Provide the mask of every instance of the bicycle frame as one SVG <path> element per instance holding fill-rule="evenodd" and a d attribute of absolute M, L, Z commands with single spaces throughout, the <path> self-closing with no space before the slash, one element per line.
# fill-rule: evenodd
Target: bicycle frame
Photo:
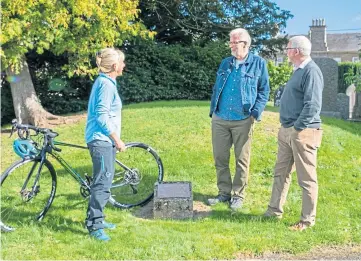
<path fill-rule="evenodd" d="M 74 168 L 73 168 L 61 157 L 59 153 L 54 150 L 49 151 L 51 152 L 47 152 L 62 165 L 66 171 L 70 173 L 73 178 L 81 185 L 85 185 L 90 189 L 88 185 L 84 179 L 82 178 L 80 174 L 76 172 Z M 63 146 L 73 147 L 76 148 L 88 150 L 88 148 L 89 147 L 72 144 L 57 141 L 53 141 L 54 145 Z"/>
<path fill-rule="evenodd" d="M 90 190 L 89 184 L 81 176 L 75 169 L 70 166 L 70 164 L 65 161 L 60 155 L 60 154 L 50 147 L 49 146 L 45 146 L 38 157 L 40 160 L 40 165 L 37 171 L 36 177 L 34 181 L 34 183 L 32 187 L 31 195 L 34 195 L 38 181 L 39 180 L 42 167 L 46 158 L 46 154 L 49 154 L 62 165 L 67 172 L 70 173 L 73 178 L 78 182 L 80 186 L 84 186 L 86 189 Z M 67 146 L 82 149 L 88 149 L 87 147 L 83 146 L 55 141 L 53 141 L 54 145 L 63 146 Z M 33 167 L 32 167 L 30 172 L 23 185 L 22 190 L 24 190 L 32 174 L 38 163 L 34 163 Z"/>

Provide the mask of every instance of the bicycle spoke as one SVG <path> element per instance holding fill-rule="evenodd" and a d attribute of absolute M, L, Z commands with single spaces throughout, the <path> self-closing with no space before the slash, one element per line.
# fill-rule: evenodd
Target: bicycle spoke
<path fill-rule="evenodd" d="M 163 167 L 161 161 L 156 153 L 146 145 L 137 143 L 135 143 L 127 146 L 129 146 L 125 152 L 117 154 L 116 173 L 113 182 L 111 190 L 112 199 L 109 201 L 114 205 L 120 207 L 130 207 L 143 204 L 150 200 L 153 195 L 155 182 L 162 180 L 163 174 Z"/>
<path fill-rule="evenodd" d="M 31 220 L 42 218 L 52 201 L 55 192 L 56 180 L 55 173 L 53 169 L 50 170 L 48 165 L 44 164 L 40 172 L 37 181 L 36 179 L 39 168 L 36 168 L 37 164 L 34 160 L 27 160 L 25 161 L 21 161 L 14 165 L 14 167 L 7 170 L 1 177 L 1 222 L 8 226 L 19 226 L 28 222 Z"/>

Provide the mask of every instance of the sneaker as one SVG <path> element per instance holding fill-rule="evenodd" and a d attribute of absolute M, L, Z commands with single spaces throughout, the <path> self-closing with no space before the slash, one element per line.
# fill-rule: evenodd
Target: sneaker
<path fill-rule="evenodd" d="M 291 230 L 296 231 L 302 231 L 315 225 L 309 222 L 304 221 L 300 221 L 298 222 L 294 225 L 288 228 Z"/>
<path fill-rule="evenodd" d="M 116 227 L 116 225 L 112 223 L 109 223 L 105 221 L 103 221 L 104 230 L 105 229 L 109 229 L 114 230 Z"/>
<path fill-rule="evenodd" d="M 110 239 L 110 237 L 105 233 L 103 229 L 97 229 L 99 230 L 95 230 L 90 232 L 90 236 L 98 240 L 103 241 L 109 241 Z"/>
<path fill-rule="evenodd" d="M 231 201 L 230 202 L 230 208 L 233 210 L 237 210 L 241 208 L 243 204 L 243 199 L 239 197 L 232 197 Z"/>
<path fill-rule="evenodd" d="M 268 211 L 266 211 L 263 215 L 263 217 L 267 218 L 271 218 L 282 219 L 283 216 L 282 215 L 278 215 L 274 213 L 272 213 Z"/>
<path fill-rule="evenodd" d="M 208 199 L 208 204 L 212 206 L 222 202 L 230 202 L 231 197 L 229 196 L 223 195 L 219 195 L 215 198 L 212 198 Z"/>

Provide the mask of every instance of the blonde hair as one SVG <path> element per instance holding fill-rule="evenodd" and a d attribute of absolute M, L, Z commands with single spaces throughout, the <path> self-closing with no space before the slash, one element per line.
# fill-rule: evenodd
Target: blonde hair
<path fill-rule="evenodd" d="M 113 71 L 114 70 L 113 65 L 119 63 L 120 61 L 124 61 L 125 57 L 124 53 L 121 51 L 117 49 L 113 48 L 105 48 L 96 53 L 96 63 L 100 72 L 105 73 L 109 73 Z"/>
<path fill-rule="evenodd" d="M 231 31 L 229 35 L 232 36 L 232 35 L 236 35 L 240 37 L 243 35 L 246 37 L 246 42 L 248 43 L 245 45 L 249 47 L 251 44 L 251 38 L 247 30 L 242 28 L 236 28 Z"/>

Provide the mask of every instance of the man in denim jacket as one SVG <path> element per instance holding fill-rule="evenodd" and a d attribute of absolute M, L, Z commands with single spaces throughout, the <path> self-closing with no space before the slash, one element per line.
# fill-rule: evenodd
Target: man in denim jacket
<path fill-rule="evenodd" d="M 231 50 L 232 56 L 224 59 L 219 68 L 211 99 L 210 116 L 212 119 L 212 137 L 213 153 L 217 176 L 218 196 L 207 200 L 210 205 L 214 205 L 220 202 L 229 202 L 232 210 L 241 208 L 245 195 L 245 189 L 247 185 L 250 161 L 251 144 L 254 120 L 260 121 L 261 116 L 269 97 L 269 78 L 265 60 L 249 52 L 251 42 L 251 38 L 249 34 L 245 29 L 239 28 L 230 31 L 230 39 L 229 46 Z M 229 165 L 230 155 L 230 150 L 233 143 L 236 162 L 236 171 L 232 182 Z"/>

